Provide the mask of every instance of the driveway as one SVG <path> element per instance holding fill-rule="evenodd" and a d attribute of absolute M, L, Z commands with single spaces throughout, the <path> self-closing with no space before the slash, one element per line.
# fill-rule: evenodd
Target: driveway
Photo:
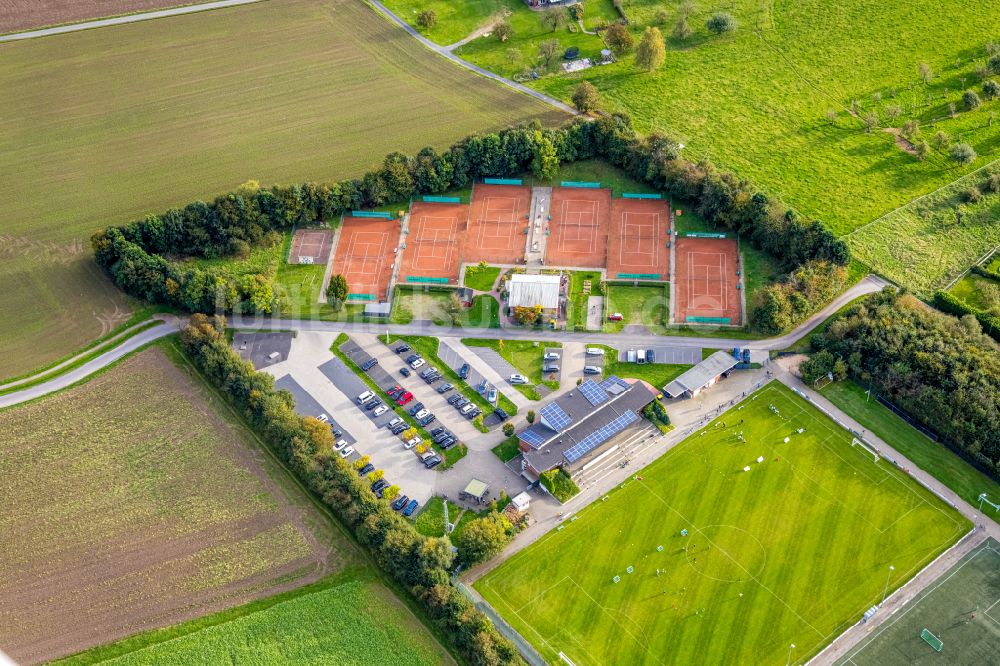
<path fill-rule="evenodd" d="M 439 346 L 438 355 L 443 362 L 457 372 L 464 363 L 468 362 L 470 366 L 470 373 L 467 381 L 469 385 L 475 387 L 479 385 L 483 379 L 497 388 L 505 395 L 518 407 L 519 411 L 529 409 L 532 403 L 522 394 L 511 386 L 507 380 L 509 373 L 505 377 L 499 373 L 477 354 L 474 348 L 467 347 L 456 338 L 441 338 Z"/>

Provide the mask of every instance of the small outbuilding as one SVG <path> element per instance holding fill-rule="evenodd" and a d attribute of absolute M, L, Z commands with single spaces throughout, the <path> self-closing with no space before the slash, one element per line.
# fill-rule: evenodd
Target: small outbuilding
<path fill-rule="evenodd" d="M 465 488 L 464 490 L 459 493 L 459 498 L 466 501 L 475 502 L 481 504 L 486 502 L 489 492 L 489 486 L 484 482 L 477 479 L 472 479 Z"/>
<path fill-rule="evenodd" d="M 560 275 L 540 275 L 514 274 L 508 284 L 508 304 L 511 308 L 518 307 L 527 307 L 532 308 L 540 305 L 543 310 L 554 311 L 558 309 L 560 300 L 561 279 Z"/>
<path fill-rule="evenodd" d="M 664 388 L 664 392 L 669 398 L 694 397 L 728 375 L 739 362 L 733 355 L 723 351 L 717 351 L 710 356 L 682 374 Z"/>

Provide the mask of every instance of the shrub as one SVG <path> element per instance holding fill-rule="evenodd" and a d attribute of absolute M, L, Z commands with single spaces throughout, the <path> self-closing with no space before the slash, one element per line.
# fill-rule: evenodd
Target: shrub
<path fill-rule="evenodd" d="M 683 41 L 690 37 L 693 32 L 688 22 L 688 18 L 685 16 L 680 16 L 674 26 L 672 33 L 672 37 L 678 40 Z"/>
<path fill-rule="evenodd" d="M 428 9 L 422 11 L 418 14 L 417 21 L 418 26 L 422 28 L 427 29 L 434 27 L 437 23 L 437 18 L 436 13 L 432 10 Z"/>
<path fill-rule="evenodd" d="M 972 110 L 978 108 L 982 103 L 978 94 L 972 90 L 968 90 L 963 93 L 962 101 L 967 110 Z"/>
<path fill-rule="evenodd" d="M 663 8 L 659 8 L 654 14 L 653 21 L 655 25 L 661 26 L 665 26 L 669 18 L 669 13 Z"/>
<path fill-rule="evenodd" d="M 983 193 L 977 186 L 973 186 L 966 189 L 962 195 L 964 200 L 969 203 L 977 203 L 983 199 Z"/>
<path fill-rule="evenodd" d="M 572 101 L 575 107 L 581 112 L 585 113 L 596 110 L 600 107 L 601 100 L 600 93 L 596 87 L 588 81 L 584 81 L 578 85 L 573 94 Z"/>
<path fill-rule="evenodd" d="M 994 193 L 1000 193 L 1000 172 L 990 175 L 986 180 L 983 187 L 987 192 Z"/>
<path fill-rule="evenodd" d="M 988 79 L 983 84 L 982 88 L 984 97 L 989 100 L 993 100 L 1000 96 L 1000 83 L 992 79 Z"/>
<path fill-rule="evenodd" d="M 501 42 L 505 42 L 513 36 L 514 32 L 513 28 L 509 21 L 506 19 L 495 25 L 493 31 L 493 35 Z M 518 50 L 518 59 L 520 59 L 520 53 Z M 510 56 L 508 50 L 508 59 Z"/>
<path fill-rule="evenodd" d="M 508 437 L 514 435 L 515 431 L 515 427 L 513 423 L 507 422 L 503 424 L 502 430 L 503 434 Z"/>
<path fill-rule="evenodd" d="M 621 23 L 613 23 L 605 32 L 604 39 L 609 48 L 617 55 L 622 55 L 631 52 L 634 46 L 634 42 L 630 33 L 625 25 Z"/>
<path fill-rule="evenodd" d="M 717 12 L 705 23 L 708 30 L 716 34 L 720 34 L 728 32 L 735 31 L 738 27 L 738 22 L 732 15 L 726 12 Z"/>
<path fill-rule="evenodd" d="M 580 492 L 580 489 L 568 474 L 560 468 L 556 468 L 540 474 L 540 481 L 542 486 L 554 497 L 561 502 L 564 503 L 571 498 Z"/>
<path fill-rule="evenodd" d="M 950 145 L 951 140 L 948 134 L 943 131 L 937 131 L 932 138 L 932 144 L 936 150 L 942 150 Z"/>
<path fill-rule="evenodd" d="M 926 141 L 922 140 L 914 144 L 914 148 L 916 156 L 921 161 L 925 159 L 930 154 L 931 148 L 929 144 Z"/>
<path fill-rule="evenodd" d="M 953 160 L 962 165 L 969 165 L 977 159 L 977 154 L 973 148 L 967 143 L 956 143 L 950 148 L 949 153 Z"/>
<path fill-rule="evenodd" d="M 990 72 L 994 74 L 1000 74 L 1000 54 L 995 54 L 990 57 L 987 62 L 987 66 Z"/>

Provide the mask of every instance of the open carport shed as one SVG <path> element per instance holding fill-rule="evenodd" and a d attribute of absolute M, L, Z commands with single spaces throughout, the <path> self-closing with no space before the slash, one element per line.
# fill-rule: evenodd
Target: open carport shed
<path fill-rule="evenodd" d="M 739 362 L 735 357 L 725 351 L 718 351 L 682 374 L 664 388 L 665 394 L 671 398 L 688 397 L 695 397 L 703 390 L 713 385 L 731 371 Z"/>

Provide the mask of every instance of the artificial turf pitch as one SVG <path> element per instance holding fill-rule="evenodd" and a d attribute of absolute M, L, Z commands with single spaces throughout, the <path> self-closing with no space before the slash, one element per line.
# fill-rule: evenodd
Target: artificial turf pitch
<path fill-rule="evenodd" d="M 953 567 L 838 662 L 838 666 L 901 666 L 935 664 L 953 666 L 1000 664 L 1000 543 L 990 538 L 966 555 Z M 944 643 L 940 654 L 919 636 L 923 629 L 927 629 Z"/>
<path fill-rule="evenodd" d="M 966 532 L 971 524 L 891 464 L 851 445 L 851 436 L 789 389 L 774 381 L 663 455 L 653 464 L 475 583 L 476 588 L 549 662 L 558 663 L 560 651 L 575 664 L 785 664 L 791 652 L 791 663 L 804 663 L 881 599 L 888 575 L 888 591 L 900 586 Z"/>

